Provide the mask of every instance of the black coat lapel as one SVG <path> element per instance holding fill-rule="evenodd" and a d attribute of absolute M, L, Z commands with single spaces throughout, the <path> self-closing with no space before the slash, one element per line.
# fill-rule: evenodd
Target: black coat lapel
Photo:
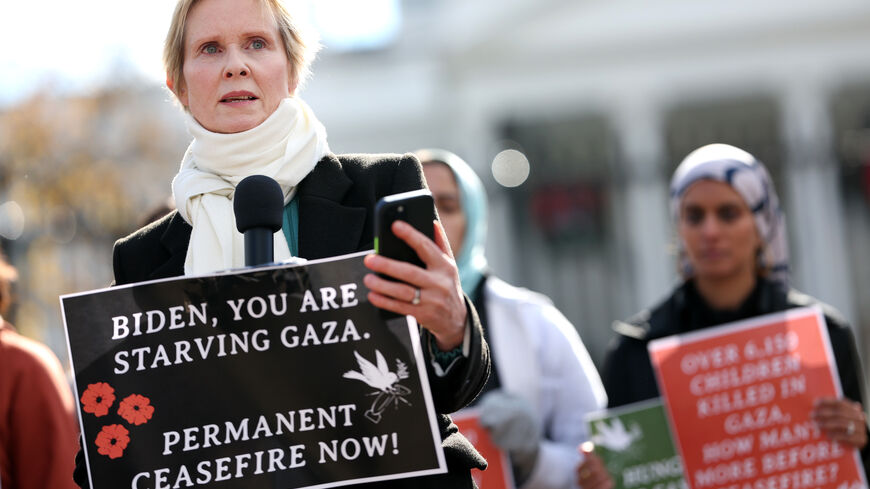
<path fill-rule="evenodd" d="M 184 266 L 192 228 L 176 211 L 172 217 L 165 231 L 161 237 L 161 243 L 165 247 L 169 254 L 169 258 L 162 264 L 153 270 L 147 279 L 154 279 L 178 276 L 184 274 Z"/>
<path fill-rule="evenodd" d="M 343 199 L 354 183 L 344 173 L 341 163 L 335 155 L 329 154 L 322 159 L 311 173 L 300 184 L 297 197 L 299 201 L 299 255 L 304 258 L 314 259 L 346 254 L 359 251 L 360 241 L 368 210 L 364 207 L 346 205 Z"/>

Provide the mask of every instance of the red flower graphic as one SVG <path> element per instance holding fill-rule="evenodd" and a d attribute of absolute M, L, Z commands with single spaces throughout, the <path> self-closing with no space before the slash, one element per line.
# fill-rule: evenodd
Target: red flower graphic
<path fill-rule="evenodd" d="M 97 436 L 95 442 L 98 448 L 98 453 L 105 455 L 112 459 L 122 457 L 124 450 L 130 442 L 129 431 L 121 425 L 117 424 L 104 426 L 101 431 Z"/>
<path fill-rule="evenodd" d="M 81 398 L 84 412 L 92 413 L 98 417 L 108 414 L 109 410 L 115 399 L 114 390 L 108 383 L 98 382 L 88 386 Z"/>
<path fill-rule="evenodd" d="M 154 406 L 150 406 L 150 399 L 141 395 L 133 394 L 122 400 L 117 413 L 124 418 L 129 423 L 137 426 L 145 423 L 150 420 L 155 410 Z"/>

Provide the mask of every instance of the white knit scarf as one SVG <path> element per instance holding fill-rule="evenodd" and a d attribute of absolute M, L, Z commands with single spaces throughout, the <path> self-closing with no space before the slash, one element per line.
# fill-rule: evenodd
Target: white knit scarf
<path fill-rule="evenodd" d="M 276 180 L 283 190 L 286 204 L 291 200 L 299 183 L 329 151 L 325 129 L 302 99 L 291 97 L 283 100 L 273 114 L 259 125 L 244 132 L 229 134 L 214 133 L 204 128 L 187 113 L 187 128 L 194 138 L 183 157 L 180 170 L 172 181 L 172 191 L 179 213 L 193 227 L 184 266 L 185 275 L 197 275 L 244 266 L 244 236 L 237 231 L 233 209 L 233 198 L 236 185 L 245 177 L 256 174 L 268 176 Z M 274 236 L 274 261 L 290 259 L 289 245 L 280 230 Z"/>

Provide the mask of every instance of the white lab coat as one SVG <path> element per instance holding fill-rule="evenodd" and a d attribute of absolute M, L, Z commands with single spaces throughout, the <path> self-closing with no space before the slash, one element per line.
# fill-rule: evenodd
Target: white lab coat
<path fill-rule="evenodd" d="M 494 353 L 494 367 L 497 371 L 502 389 L 521 396 L 534 406 L 542 428 L 542 442 L 534 470 L 521 489 L 561 489 L 576 488 L 576 469 L 581 459 L 577 446 L 589 438 L 584 418 L 585 414 L 603 409 L 607 403 L 606 394 L 597 371 L 575 328 L 545 295 L 512 286 L 494 277 L 487 277 L 485 285 L 486 326 L 491 332 L 490 346 Z"/>

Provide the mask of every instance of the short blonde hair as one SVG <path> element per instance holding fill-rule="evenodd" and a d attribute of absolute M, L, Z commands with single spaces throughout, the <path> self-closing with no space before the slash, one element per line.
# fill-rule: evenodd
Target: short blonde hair
<path fill-rule="evenodd" d="M 300 87 L 310 74 L 310 65 L 320 47 L 316 38 L 309 32 L 304 32 L 302 28 L 290 13 L 281 0 L 259 0 L 260 4 L 268 7 L 276 21 L 286 54 L 291 65 L 291 77 Z M 199 0 L 178 0 L 164 44 L 163 61 L 167 76 L 167 83 L 175 94 L 183 86 L 183 71 L 186 28 L 189 12 Z"/>

